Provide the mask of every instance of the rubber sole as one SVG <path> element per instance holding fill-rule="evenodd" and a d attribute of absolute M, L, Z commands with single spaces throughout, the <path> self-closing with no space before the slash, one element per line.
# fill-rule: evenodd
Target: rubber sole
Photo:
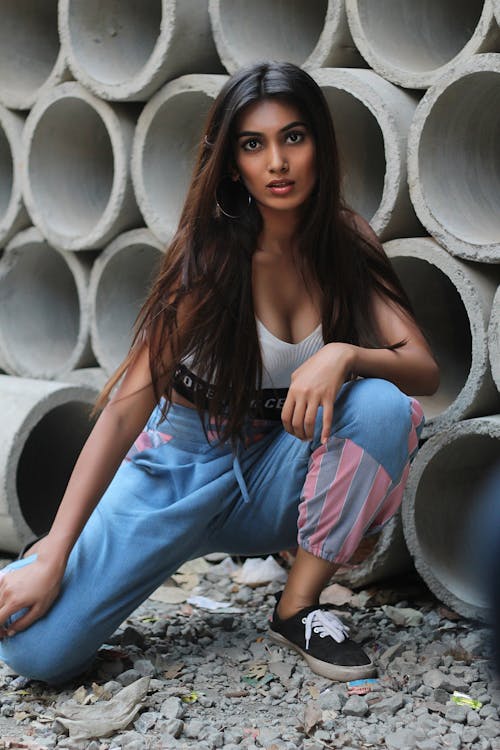
<path fill-rule="evenodd" d="M 319 675 L 335 681 L 348 681 L 373 677 L 376 675 L 377 671 L 375 664 L 371 661 L 367 664 L 358 666 L 350 666 L 330 664 L 317 659 L 280 634 L 270 629 L 268 632 L 269 637 L 278 645 L 293 649 L 303 657 L 312 671 Z"/>

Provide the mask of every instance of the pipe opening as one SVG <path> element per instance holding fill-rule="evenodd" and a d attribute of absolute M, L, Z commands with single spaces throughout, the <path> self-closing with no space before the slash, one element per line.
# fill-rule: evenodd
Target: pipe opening
<path fill-rule="evenodd" d="M 422 475 L 415 495 L 414 508 L 415 527 L 422 558 L 443 587 L 462 601 L 475 606 L 486 607 L 486 601 L 477 586 L 477 575 L 471 562 L 477 558 L 477 552 L 469 541 L 467 535 L 473 513 L 476 508 L 475 501 L 485 476 L 498 462 L 499 440 L 487 435 L 469 434 L 462 435 L 444 447 L 430 459 Z"/>
<path fill-rule="evenodd" d="M 57 0 L 2 0 L 0 31 L 0 90 L 5 100 L 18 100 L 20 92 L 27 101 L 33 99 L 37 91 L 50 75 L 56 63 L 60 47 L 58 32 L 58 21 Z"/>
<path fill-rule="evenodd" d="M 77 237 L 88 234 L 102 217 L 111 195 L 114 175 L 114 158 L 112 144 L 105 125 L 98 113 L 86 101 L 73 97 L 66 97 L 56 101 L 45 110 L 34 130 L 29 157 L 30 185 L 33 199 L 43 217 L 44 223 L 60 235 L 68 237 Z M 78 137 L 75 137 L 75 123 L 78 123 Z"/>
<path fill-rule="evenodd" d="M 255 0 L 250 4 L 245 0 L 220 0 L 219 20 L 222 32 L 227 44 L 240 66 L 262 59 L 286 60 L 301 65 L 306 61 L 316 46 L 323 29 L 328 6 L 328 0 L 316 0 L 312 3 L 308 0 L 296 0 L 292 3 L 287 0 L 275 0 L 271 3 L 267 0 Z"/>
<path fill-rule="evenodd" d="M 113 85 L 127 82 L 141 71 L 151 57 L 160 33 L 162 18 L 162 0 L 82 0 L 73 0 L 68 6 L 68 21 L 71 49 L 76 63 L 97 81 Z"/>
<path fill-rule="evenodd" d="M 20 509 L 27 524 L 37 536 L 49 530 L 60 503 L 75 462 L 92 428 L 92 422 L 89 418 L 90 406 L 85 403 L 79 403 L 75 401 L 51 409 L 36 425 L 29 435 L 24 446 L 18 463 L 16 481 Z"/>
<path fill-rule="evenodd" d="M 357 5 L 359 20 L 364 34 L 365 42 L 380 60 L 398 69 L 416 73 L 432 71 L 446 64 L 458 55 L 473 35 L 480 20 L 485 0 L 418 0 L 380 0 L 375 3 L 371 0 L 358 0 Z"/>
<path fill-rule="evenodd" d="M 46 245 L 31 243 L 16 251 L 15 261 L 0 282 L 0 324 L 6 355 L 17 372 L 34 377 L 50 377 L 59 371 L 64 370 L 77 344 L 80 324 L 80 306 L 77 288 L 73 274 L 61 254 Z"/>
<path fill-rule="evenodd" d="M 164 230 L 166 235 L 177 224 L 185 198 L 201 134 L 201 126 L 213 102 L 213 98 L 200 91 L 181 92 L 165 102 L 156 112 L 145 137 L 142 160 L 142 172 L 144 188 L 147 198 L 146 212 L 151 211 L 153 218 Z"/>
<path fill-rule="evenodd" d="M 109 371 L 115 369 L 125 357 L 130 346 L 133 326 L 135 319 L 146 296 L 149 287 L 157 271 L 162 254 L 159 250 L 147 245 L 128 246 L 110 258 L 100 276 L 95 297 L 95 322 L 99 343 L 98 348 L 106 358 L 104 364 Z"/>
<path fill-rule="evenodd" d="M 451 84 L 436 101 L 424 123 L 419 144 L 419 173 L 424 199 L 431 213 L 445 230 L 463 241 L 479 244 L 496 243 L 500 241 L 500 213 L 498 209 L 498 196 L 500 192 L 500 116 L 500 72 L 483 71 L 469 74 Z"/>
<path fill-rule="evenodd" d="M 382 131 L 376 118 L 362 102 L 347 91 L 323 85 L 322 90 L 327 100 L 334 124 L 343 177 L 343 190 L 347 203 L 367 220 L 371 219 L 379 208 L 383 195 L 386 168 L 385 151 Z"/>
<path fill-rule="evenodd" d="M 472 364 L 472 337 L 468 315 L 459 292 L 448 276 L 434 265 L 425 260 L 415 258 L 395 256 L 390 259 L 412 303 L 417 319 L 429 341 L 432 350 L 440 367 L 441 377 L 439 389 L 433 396 L 419 396 L 419 400 L 423 407 L 427 418 L 435 417 L 447 409 L 457 398 L 467 382 Z"/>
<path fill-rule="evenodd" d="M 8 210 L 12 194 L 13 182 L 13 160 L 9 142 L 3 129 L 0 126 L 0 223 L 2 222 Z"/>

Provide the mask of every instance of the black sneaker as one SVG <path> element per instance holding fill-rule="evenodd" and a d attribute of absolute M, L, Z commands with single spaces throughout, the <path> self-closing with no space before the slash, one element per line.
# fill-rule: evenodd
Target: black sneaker
<path fill-rule="evenodd" d="M 333 680 L 346 681 L 373 677 L 376 673 L 376 666 L 360 646 L 348 637 L 349 629 L 330 610 L 332 606 L 319 604 L 302 609 L 295 616 L 282 620 L 277 613 L 277 606 L 281 593 L 277 597 L 277 602 L 270 625 L 270 638 L 279 645 L 292 648 L 302 655 L 313 672 Z"/>

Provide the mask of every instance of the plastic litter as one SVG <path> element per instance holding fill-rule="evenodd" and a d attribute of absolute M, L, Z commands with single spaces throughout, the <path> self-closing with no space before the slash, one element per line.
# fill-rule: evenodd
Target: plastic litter
<path fill-rule="evenodd" d="M 466 694 L 456 691 L 455 690 L 451 697 L 451 701 L 459 705 L 463 705 L 468 706 L 478 711 L 483 705 L 479 700 L 474 699 L 470 696 Z"/>
<path fill-rule="evenodd" d="M 68 729 L 70 737 L 76 741 L 86 739 L 111 736 L 115 732 L 126 728 L 136 717 L 142 706 L 142 701 L 149 688 L 150 677 L 142 677 L 121 690 L 108 701 L 101 701 L 92 705 L 80 705 L 72 701 L 65 702 L 56 709 L 56 717 L 61 724 Z"/>
<path fill-rule="evenodd" d="M 238 583 L 253 587 L 264 585 L 271 582 L 278 583 L 285 583 L 287 579 L 287 573 L 276 561 L 270 554 L 267 558 L 248 558 L 240 569 L 232 573 L 232 578 Z"/>
<path fill-rule="evenodd" d="M 374 678 L 369 678 L 365 679 L 361 679 L 347 682 L 347 691 L 349 695 L 363 695 L 369 693 L 374 687 L 378 685 L 378 679 Z"/>

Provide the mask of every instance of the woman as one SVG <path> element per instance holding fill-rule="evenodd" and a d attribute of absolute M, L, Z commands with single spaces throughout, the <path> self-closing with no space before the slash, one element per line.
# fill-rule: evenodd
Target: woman
<path fill-rule="evenodd" d="M 102 412 L 77 462 L 50 532 L 7 570 L 0 583 L 0 622 L 5 623 L 0 655 L 15 671 L 51 682 L 66 680 L 89 665 L 99 645 L 153 590 L 186 560 L 215 551 L 250 555 L 300 546 L 287 583 L 278 599 L 271 625 L 272 638 L 302 653 L 313 670 L 335 680 L 371 676 L 375 667 L 338 618 L 318 603 L 320 592 L 338 564 L 347 561 L 364 535 L 381 527 L 398 508 L 412 452 L 416 449 L 423 416 L 418 403 L 404 394 L 430 394 L 437 388 L 438 368 L 412 315 L 405 295 L 370 226 L 341 204 L 335 137 L 326 101 L 313 79 L 292 64 L 269 62 L 243 69 L 229 79 L 211 109 L 179 227 L 139 318 L 131 351 L 101 396 Z"/>

